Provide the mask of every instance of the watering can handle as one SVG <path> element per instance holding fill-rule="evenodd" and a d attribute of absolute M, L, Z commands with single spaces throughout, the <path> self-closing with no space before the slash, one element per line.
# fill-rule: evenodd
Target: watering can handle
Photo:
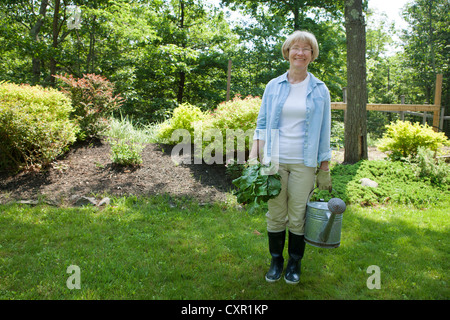
<path fill-rule="evenodd" d="M 310 201 L 310 199 L 315 189 L 318 189 L 318 187 L 316 187 L 312 189 L 309 194 L 307 199 L 307 203 L 311 202 Z"/>
<path fill-rule="evenodd" d="M 318 189 L 318 187 L 314 187 L 310 192 L 307 199 L 307 203 L 311 202 L 310 201 L 310 199 L 315 189 Z M 331 192 L 330 190 L 330 194 L 332 191 L 335 191 L 333 188 Z"/>

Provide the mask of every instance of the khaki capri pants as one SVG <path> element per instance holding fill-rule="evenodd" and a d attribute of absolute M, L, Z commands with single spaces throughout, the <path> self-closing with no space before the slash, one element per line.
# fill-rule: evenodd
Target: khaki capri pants
<path fill-rule="evenodd" d="M 303 164 L 284 164 L 280 163 L 278 171 L 281 177 L 281 182 L 282 186 L 280 194 L 275 198 L 268 200 L 268 211 L 266 215 L 267 219 L 267 230 L 270 232 L 280 232 L 286 230 L 286 226 L 291 233 L 298 235 L 304 235 L 304 231 L 306 208 L 308 197 L 314 186 L 316 168 L 312 167 L 308 167 Z"/>

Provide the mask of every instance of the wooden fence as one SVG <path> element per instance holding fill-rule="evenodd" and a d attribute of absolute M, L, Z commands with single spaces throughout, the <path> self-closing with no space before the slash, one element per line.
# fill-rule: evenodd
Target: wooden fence
<path fill-rule="evenodd" d="M 423 104 L 424 105 L 415 104 L 404 104 L 404 99 L 402 99 L 402 104 L 367 104 L 367 110 L 390 112 L 400 112 L 401 119 L 404 120 L 404 114 L 406 113 L 423 116 L 424 122 L 425 124 L 426 118 L 430 116 L 428 112 L 433 112 L 433 129 L 436 131 L 442 130 L 444 120 L 450 119 L 450 117 L 444 117 L 444 107 L 442 110 L 442 120 L 441 117 L 441 106 L 442 84 L 443 74 L 436 74 L 435 97 L 433 105 Z M 343 98 L 344 102 L 331 102 L 331 108 L 337 110 L 346 110 L 346 88 L 344 88 L 344 96 Z M 227 89 L 226 101 L 230 100 L 230 91 L 231 77 L 232 61 L 228 60 Z M 423 111 L 423 114 L 418 114 L 419 111 Z"/>
<path fill-rule="evenodd" d="M 433 130 L 438 131 L 443 125 L 444 116 L 441 122 L 440 120 L 441 108 L 442 82 L 442 74 L 438 74 L 436 77 L 435 96 L 434 103 L 433 105 L 423 104 L 425 105 L 413 104 L 367 104 L 367 110 L 379 111 L 396 112 L 401 112 L 415 113 L 419 111 L 426 112 L 425 117 L 427 112 L 433 112 Z M 346 91 L 344 90 L 344 102 L 331 102 L 331 108 L 337 110 L 346 110 Z"/>

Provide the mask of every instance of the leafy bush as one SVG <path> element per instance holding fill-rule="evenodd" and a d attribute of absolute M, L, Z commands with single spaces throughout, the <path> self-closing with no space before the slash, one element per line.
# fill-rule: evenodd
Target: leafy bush
<path fill-rule="evenodd" d="M 129 166 L 140 165 L 143 161 L 142 156 L 142 152 L 145 147 L 145 144 L 149 142 L 149 138 L 144 130 L 136 129 L 131 121 L 126 118 L 120 120 L 112 118 L 110 121 L 110 126 L 106 134 L 111 147 L 111 160 L 115 163 L 120 165 Z"/>
<path fill-rule="evenodd" d="M 414 169 L 417 177 L 421 179 L 430 181 L 432 184 L 450 187 L 450 165 L 443 161 L 434 157 L 434 152 L 423 147 L 419 147 L 418 150 L 417 157 L 408 159 Z"/>
<path fill-rule="evenodd" d="M 358 204 L 365 206 L 370 206 L 388 203 L 395 203 L 411 205 L 419 208 L 439 204 L 450 197 L 450 189 L 448 183 L 439 185 L 434 184 L 428 179 L 424 179 L 417 175 L 413 166 L 407 162 L 379 160 L 375 161 L 369 161 L 361 161 L 353 165 L 336 165 L 331 168 L 331 172 L 333 185 L 333 190 L 331 194 L 326 191 L 319 191 L 314 194 L 310 201 L 316 201 L 320 199 L 328 200 L 333 197 L 339 197 L 347 203 Z M 361 178 L 368 178 L 375 181 L 379 184 L 377 188 L 362 186 L 360 182 Z"/>
<path fill-rule="evenodd" d="M 111 147 L 111 159 L 114 163 L 125 166 L 131 166 L 140 165 L 143 161 L 141 153 L 145 147 L 145 145 L 128 140 L 116 139 L 108 139 Z"/>
<path fill-rule="evenodd" d="M 62 91 L 66 93 L 71 97 L 74 110 L 71 116 L 78 121 L 81 130 L 77 137 L 80 141 L 89 138 L 97 137 L 107 128 L 108 124 L 107 119 L 111 116 L 112 112 L 116 110 L 122 105 L 123 101 L 120 95 L 114 95 L 114 85 L 103 76 L 92 74 L 84 74 L 82 79 L 76 79 L 71 75 L 55 75 L 55 77 L 63 81 L 64 85 Z"/>
<path fill-rule="evenodd" d="M 242 152 L 248 150 L 253 136 L 253 132 L 256 126 L 256 122 L 261 104 L 261 98 L 249 96 L 243 99 L 238 95 L 232 100 L 219 104 L 217 108 L 206 116 L 202 124 L 203 135 L 204 139 L 203 144 L 203 150 L 211 143 L 208 138 L 208 131 L 222 136 L 222 140 L 218 140 L 215 146 L 216 150 L 221 150 L 228 153 L 232 143 L 233 149 Z M 227 138 L 230 145 L 227 147 Z"/>
<path fill-rule="evenodd" d="M 261 102 L 261 99 L 257 97 L 248 97 L 243 99 L 237 95 L 233 100 L 219 104 L 217 108 L 211 112 L 207 113 L 203 112 L 197 107 L 186 104 L 181 105 L 174 110 L 172 118 L 162 123 L 157 136 L 158 141 L 168 143 L 175 144 L 179 141 L 170 141 L 173 132 L 178 129 L 187 129 L 191 137 L 191 143 L 201 144 L 202 153 L 206 162 L 209 155 L 216 156 L 213 152 L 209 153 L 208 150 L 221 151 L 228 151 L 231 147 L 227 149 L 227 137 L 230 139 L 229 144 L 233 143 L 233 150 L 244 151 L 248 150 L 255 126 Z M 202 137 L 202 141 L 194 141 L 194 139 Z M 226 155 L 222 152 L 222 156 Z"/>
<path fill-rule="evenodd" d="M 423 126 L 418 123 L 412 123 L 399 120 L 396 122 L 386 126 L 387 130 L 380 142 L 378 146 L 379 150 L 385 152 L 389 152 L 389 157 L 393 160 L 398 160 L 410 156 L 414 158 L 417 154 L 419 147 L 424 147 L 435 152 L 444 145 L 448 145 L 449 141 L 446 137 L 444 133 L 440 133 L 433 131 L 433 129 L 427 125 Z"/>
<path fill-rule="evenodd" d="M 41 166 L 49 163 L 66 150 L 68 146 L 76 140 L 76 133 L 80 130 L 75 122 L 68 119 L 72 109 L 70 98 L 55 89 L 45 89 L 39 86 L 19 85 L 8 83 L 0 83 L 0 169 L 18 169 L 22 167 L 29 167 L 35 165 Z"/>
<path fill-rule="evenodd" d="M 193 106 L 189 104 L 183 104 L 173 110 L 172 117 L 161 124 L 158 131 L 157 136 L 158 141 L 164 142 L 170 144 L 175 144 L 179 141 L 172 141 L 171 138 L 174 131 L 179 129 L 183 129 L 188 130 L 192 138 L 191 142 L 193 142 L 194 130 L 194 123 L 197 121 L 203 120 L 205 116 L 203 112 L 197 107 Z"/>

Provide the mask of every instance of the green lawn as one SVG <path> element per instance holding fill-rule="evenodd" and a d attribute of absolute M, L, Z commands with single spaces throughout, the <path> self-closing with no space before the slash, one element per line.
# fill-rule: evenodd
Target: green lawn
<path fill-rule="evenodd" d="M 343 217 L 341 245 L 338 249 L 322 249 L 307 245 L 303 264 L 301 282 L 295 287 L 282 281 L 271 284 L 263 280 L 270 261 L 268 253 L 264 211 L 251 215 L 237 207 L 234 202 L 202 206 L 191 200 L 160 196 L 149 198 L 114 198 L 111 205 L 104 208 L 57 208 L 46 205 L 31 206 L 14 204 L 0 206 L 0 299 L 252 299 L 449 299 L 449 202 L 430 209 L 417 209 L 394 205 L 371 208 L 349 206 Z M 69 289 L 66 284 L 71 274 L 66 271 L 71 264 L 79 267 L 81 289 Z M 374 265 L 380 267 L 380 289 L 369 289 L 366 282 L 372 274 L 366 270 Z"/>

